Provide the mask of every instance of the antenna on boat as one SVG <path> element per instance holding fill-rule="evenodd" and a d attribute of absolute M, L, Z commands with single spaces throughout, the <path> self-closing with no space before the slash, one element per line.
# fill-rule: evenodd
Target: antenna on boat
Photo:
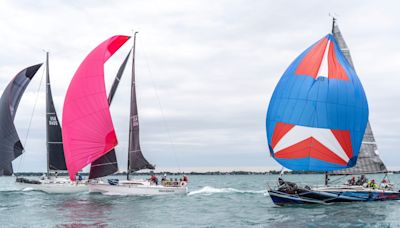
<path fill-rule="evenodd" d="M 337 16 L 339 16 L 335 13 L 329 13 L 329 17 L 332 17 L 332 28 L 331 32 L 333 35 L 335 25 L 336 25 Z"/>

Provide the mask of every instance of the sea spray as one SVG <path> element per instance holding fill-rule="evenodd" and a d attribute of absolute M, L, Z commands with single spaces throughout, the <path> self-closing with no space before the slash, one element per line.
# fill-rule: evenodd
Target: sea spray
<path fill-rule="evenodd" d="M 268 192 L 265 190 L 243 190 L 232 188 L 215 188 L 210 186 L 206 186 L 198 190 L 192 191 L 188 193 L 189 196 L 196 195 L 209 195 L 221 193 L 233 193 L 252 194 L 261 194 L 268 195 Z"/>

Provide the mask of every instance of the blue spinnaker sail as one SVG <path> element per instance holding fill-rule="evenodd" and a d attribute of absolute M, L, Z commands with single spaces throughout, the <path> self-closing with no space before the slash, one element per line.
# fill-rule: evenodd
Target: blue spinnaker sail
<path fill-rule="evenodd" d="M 363 87 L 354 69 L 345 58 L 332 34 L 328 34 L 306 50 L 291 64 L 281 78 L 273 93 L 268 110 L 266 123 L 268 144 L 271 156 L 286 168 L 294 170 L 325 171 L 336 170 L 355 166 L 368 118 L 368 103 Z"/>

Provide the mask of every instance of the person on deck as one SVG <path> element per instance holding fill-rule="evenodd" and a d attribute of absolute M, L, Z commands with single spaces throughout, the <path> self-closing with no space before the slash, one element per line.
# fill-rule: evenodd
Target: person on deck
<path fill-rule="evenodd" d="M 361 182 L 361 177 L 359 176 L 358 175 L 355 185 L 362 185 Z"/>
<path fill-rule="evenodd" d="M 153 173 L 151 177 L 150 176 L 150 181 L 155 184 L 158 185 L 158 179 Z"/>
<path fill-rule="evenodd" d="M 382 189 L 389 190 L 393 190 L 393 186 L 390 182 L 389 179 L 384 178 L 380 184 L 380 188 Z"/>
<path fill-rule="evenodd" d="M 348 185 L 355 185 L 356 183 L 355 177 L 354 176 L 349 180 L 348 181 Z"/>
<path fill-rule="evenodd" d="M 169 182 L 168 183 L 167 175 L 168 174 L 164 173 L 162 178 L 161 181 L 161 185 L 167 186 Z"/>
<path fill-rule="evenodd" d="M 163 183 L 163 181 L 167 181 L 167 176 L 165 172 L 161 180 Z"/>
<path fill-rule="evenodd" d="M 376 184 L 374 179 L 373 179 L 369 182 L 368 183 L 368 187 L 375 189 L 378 188 L 378 185 Z"/>
<path fill-rule="evenodd" d="M 292 182 L 286 181 L 285 182 L 282 178 L 278 178 L 278 183 L 279 185 L 278 190 L 284 192 L 291 194 L 297 193 L 296 192 L 298 188 L 296 184 Z"/>
<path fill-rule="evenodd" d="M 366 175 L 360 175 L 362 176 L 358 178 L 356 182 L 356 185 L 362 186 L 366 183 L 368 183 L 368 179 L 364 176 Z"/>
<path fill-rule="evenodd" d="M 183 181 L 186 182 L 188 182 L 188 178 L 185 174 L 183 177 Z"/>

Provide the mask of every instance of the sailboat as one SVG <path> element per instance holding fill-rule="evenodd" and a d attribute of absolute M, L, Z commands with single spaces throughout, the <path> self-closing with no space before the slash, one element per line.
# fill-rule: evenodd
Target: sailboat
<path fill-rule="evenodd" d="M 266 123 L 268 143 L 271 156 L 283 166 L 291 170 L 312 171 L 325 173 L 325 186 L 313 187 L 306 186 L 302 187 L 294 183 L 285 181 L 279 177 L 277 188 L 269 187 L 268 192 L 273 202 L 278 205 L 295 204 L 329 204 L 337 202 L 355 202 L 393 200 L 400 199 L 400 193 L 394 190 L 393 185 L 387 183 L 386 175 L 380 186 L 372 181 L 368 182 L 363 174 L 376 173 L 387 173 L 387 169 L 377 153 L 377 148 L 368 119 L 368 103 L 365 93 L 354 68 L 350 53 L 334 17 L 332 32 L 307 49 L 291 64 L 283 75 L 275 89 L 269 105 Z M 353 179 L 346 183 L 333 185 L 329 180 L 329 175 L 362 175 L 357 181 Z"/>
<path fill-rule="evenodd" d="M 54 105 L 51 89 L 49 69 L 49 53 L 46 51 L 46 126 L 47 162 L 47 174 L 39 179 L 17 178 L 18 185 L 24 188 L 28 188 L 42 191 L 48 193 L 74 193 L 88 191 L 87 182 L 82 180 L 78 181 L 72 181 L 68 178 L 58 176 L 61 173 L 66 173 L 68 169 L 66 165 L 62 139 L 62 133 Z M 98 176 L 112 174 L 118 170 L 116 159 L 115 151 L 113 150 L 93 162 L 89 178 L 95 178 Z M 108 99 L 109 104 L 111 104 L 121 78 L 127 63 L 130 52 L 120 67 L 118 71 L 110 91 Z"/>
<path fill-rule="evenodd" d="M 46 51 L 46 131 L 47 165 L 47 174 L 39 179 L 31 179 L 20 177 L 16 179 L 17 183 L 20 187 L 43 191 L 49 193 L 72 193 L 86 191 L 88 190 L 87 185 L 81 182 L 72 182 L 68 179 L 64 177 L 58 176 L 58 174 L 67 171 L 64 155 L 60 123 L 59 123 L 53 100 L 50 83 L 49 62 L 49 53 Z"/>
<path fill-rule="evenodd" d="M 14 122 L 15 117 L 20 101 L 25 90 L 34 76 L 41 66 L 43 64 L 39 64 L 28 67 L 20 72 L 13 78 L 4 91 L 0 99 L 0 158 L 0 174 L 6 176 L 10 176 L 14 173 L 12 165 L 12 161 L 18 157 L 23 153 L 24 149 L 17 132 Z"/>
<path fill-rule="evenodd" d="M 158 185 L 148 180 L 130 180 L 130 173 L 142 169 L 154 169 L 154 166 L 145 159 L 141 151 L 139 141 L 139 126 L 136 99 L 135 74 L 135 50 L 136 32 L 132 52 L 132 71 L 131 102 L 128 161 L 127 181 L 122 181 L 111 179 L 106 183 L 99 179 L 114 173 L 118 170 L 115 149 L 118 143 L 109 108 L 111 100 L 106 97 L 104 78 L 104 63 L 131 37 L 119 35 L 111 37 L 96 47 L 80 65 L 71 82 L 65 98 L 63 116 L 63 137 L 67 166 L 71 180 L 76 180 L 76 173 L 87 165 L 91 164 L 89 179 L 89 191 L 113 194 L 136 195 L 174 194 L 187 192 L 187 182 L 183 181 L 169 182 L 165 185 Z M 129 54 L 123 64 L 126 64 Z"/>

